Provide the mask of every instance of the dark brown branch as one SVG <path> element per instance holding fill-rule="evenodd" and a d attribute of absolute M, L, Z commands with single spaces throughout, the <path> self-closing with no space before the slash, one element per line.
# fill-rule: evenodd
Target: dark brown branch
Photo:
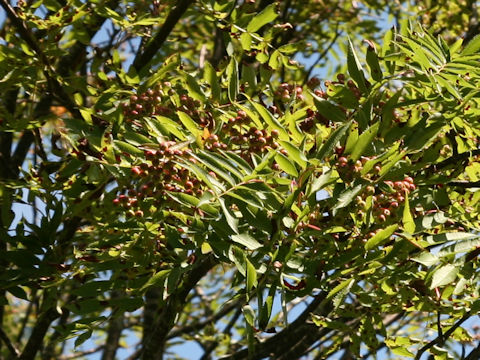
<path fill-rule="evenodd" d="M 415 360 L 419 360 L 425 351 L 426 351 L 436 345 L 449 338 L 452 333 L 463 323 L 470 318 L 471 314 L 472 313 L 468 312 L 459 320 L 441 336 L 440 335 L 422 347 L 417 353 L 415 357 Z"/>
<path fill-rule="evenodd" d="M 476 348 L 471 351 L 468 356 L 463 359 L 465 360 L 476 360 L 480 358 L 480 343 Z"/>
<path fill-rule="evenodd" d="M 426 170 L 427 172 L 430 171 L 437 171 L 446 167 L 450 165 L 453 165 L 468 159 L 468 158 L 480 155 L 480 149 L 475 149 L 477 150 L 473 150 L 457 154 L 450 157 L 438 163 L 430 165 Z"/>
<path fill-rule="evenodd" d="M 238 307 L 244 300 L 237 300 L 239 301 L 234 301 L 229 304 L 225 305 L 221 310 L 214 314 L 208 317 L 204 320 L 195 324 L 185 326 L 181 328 L 172 330 L 166 339 L 171 339 L 181 335 L 190 333 L 196 331 L 200 330 L 209 324 L 214 323 L 225 316 L 231 311 Z"/>
<path fill-rule="evenodd" d="M 2 340 L 13 357 L 16 359 L 20 354 L 19 350 L 18 350 L 8 337 L 1 327 L 0 328 L 0 340 Z"/>
<path fill-rule="evenodd" d="M 124 315 L 123 313 L 118 316 L 112 318 L 109 322 L 109 326 L 107 338 L 105 344 L 103 348 L 103 352 L 101 360 L 114 360 L 115 358 L 116 352 L 119 346 L 119 342 L 121 337 L 121 334 L 124 328 Z"/>
<path fill-rule="evenodd" d="M 70 360 L 82 357 L 96 353 L 102 350 L 103 349 L 103 345 L 96 348 L 94 348 L 80 352 L 76 352 L 76 353 L 70 355 L 64 356 L 59 357 L 58 360 Z"/>
<path fill-rule="evenodd" d="M 471 182 L 467 181 L 453 181 L 445 184 L 445 185 L 454 187 L 467 188 L 476 188 L 480 187 L 480 181 Z"/>
<path fill-rule="evenodd" d="M 21 354 L 18 359 L 21 360 L 32 360 L 35 358 L 36 354 L 43 344 L 44 338 L 52 322 L 60 316 L 55 307 L 53 307 L 46 310 L 37 320 L 35 325 L 32 330 L 31 334 L 27 343 Z"/>
<path fill-rule="evenodd" d="M 9 19 L 17 30 L 20 36 L 37 55 L 42 65 L 44 75 L 47 81 L 51 93 L 64 104 L 67 109 L 72 113 L 81 118 L 81 116 L 74 102 L 66 92 L 57 78 L 51 76 L 54 72 L 48 59 L 39 46 L 37 40 L 22 19 L 18 17 L 15 11 L 6 0 L 0 0 L 0 4 L 6 12 Z"/>
<path fill-rule="evenodd" d="M 304 78 L 304 80 L 303 84 L 307 83 L 312 72 L 315 67 L 328 53 L 340 35 L 341 35 L 342 31 L 338 29 L 338 24 L 336 24 L 335 33 L 334 37 L 332 39 L 329 43 L 327 47 L 320 53 L 318 57 L 315 61 L 309 68 Z"/>
<path fill-rule="evenodd" d="M 218 263 L 213 255 L 209 255 L 204 259 L 193 266 L 193 267 L 187 274 L 181 285 L 176 291 L 172 293 L 161 310 L 161 312 L 155 322 L 155 326 L 149 338 L 144 343 L 144 347 L 141 355 L 143 360 L 153 360 L 160 359 L 164 351 L 164 347 L 169 333 L 173 326 L 176 317 L 182 310 L 185 304 L 185 300 L 192 288 Z"/>
<path fill-rule="evenodd" d="M 329 312 L 329 306 L 324 306 L 320 309 L 318 309 L 324 301 L 327 294 L 321 291 L 300 315 L 290 325 L 274 336 L 259 344 L 255 348 L 255 352 L 251 358 L 254 359 L 262 359 L 266 357 L 279 359 L 285 354 L 289 352 L 293 344 L 296 344 L 305 340 L 311 341 L 320 337 L 319 332 L 325 329 L 320 329 L 314 324 L 307 321 L 312 312 L 319 312 L 324 315 Z M 249 359 L 248 349 L 243 349 L 233 354 L 222 358 L 222 360 L 240 360 Z M 277 355 L 272 357 L 272 354 Z"/>
<path fill-rule="evenodd" d="M 153 58 L 160 49 L 175 26 L 188 8 L 195 0 L 179 0 L 175 6 L 170 12 L 165 21 L 163 25 L 155 36 L 147 45 L 145 49 L 142 53 L 138 53 L 133 63 L 134 68 L 140 73 L 148 64 Z"/>

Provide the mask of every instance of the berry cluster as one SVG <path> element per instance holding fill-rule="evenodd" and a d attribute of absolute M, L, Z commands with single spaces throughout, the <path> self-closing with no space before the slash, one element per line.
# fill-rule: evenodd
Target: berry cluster
<path fill-rule="evenodd" d="M 166 96 L 162 88 L 162 84 L 158 84 L 155 89 L 149 89 L 144 93 L 130 96 L 130 101 L 123 104 L 123 112 L 126 118 L 127 122 L 132 122 L 145 116 L 162 115 L 167 115 L 171 113 L 172 109 L 163 105 L 166 101 Z M 168 82 L 164 86 L 171 86 Z"/>
<path fill-rule="evenodd" d="M 236 118 L 231 118 L 222 126 L 222 132 L 227 140 L 229 138 L 230 143 L 239 146 L 241 156 L 249 160 L 249 154 L 254 153 L 266 153 L 270 148 L 277 149 L 279 145 L 276 141 L 279 135 L 278 130 L 273 130 L 269 133 L 264 129 L 258 129 L 253 126 L 247 128 L 247 124 L 251 124 L 251 120 L 244 110 L 238 110 Z"/>
<path fill-rule="evenodd" d="M 396 181 L 386 181 L 382 183 L 387 187 L 387 191 L 381 191 L 381 189 L 372 185 L 367 186 L 364 193 L 356 197 L 356 203 L 360 208 L 365 209 L 367 205 L 365 200 L 368 196 L 372 196 L 373 210 L 373 214 L 378 221 L 385 222 L 391 216 L 395 215 L 396 211 L 405 201 L 405 195 L 416 189 L 413 179 L 409 175 L 402 180 Z M 363 215 L 361 211 L 359 215 Z"/>
<path fill-rule="evenodd" d="M 143 217 L 144 213 L 149 211 L 151 202 L 144 200 L 149 199 L 157 201 L 161 201 L 166 198 L 167 192 L 177 192 L 199 196 L 203 194 L 201 187 L 201 181 L 190 173 L 187 169 L 181 167 L 174 161 L 176 159 L 188 157 L 190 152 L 188 149 L 183 150 L 178 148 L 175 142 L 168 141 L 160 144 L 160 150 L 145 150 L 145 161 L 131 168 L 131 173 L 133 178 L 132 187 L 124 190 L 113 200 L 114 205 L 119 206 L 127 210 L 126 216 L 130 217 L 134 216 Z M 194 161 L 193 158 L 188 161 Z"/>
<path fill-rule="evenodd" d="M 291 84 L 285 83 L 281 83 L 278 87 L 274 92 L 274 96 L 275 100 L 279 100 L 281 102 L 286 102 L 291 101 L 292 97 L 297 99 L 300 100 L 304 100 L 303 90 L 301 86 L 296 86 Z"/>

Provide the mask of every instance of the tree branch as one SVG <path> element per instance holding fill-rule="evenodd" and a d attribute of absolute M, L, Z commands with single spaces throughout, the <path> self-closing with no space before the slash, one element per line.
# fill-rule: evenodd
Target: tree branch
<path fill-rule="evenodd" d="M 44 338 L 52 322 L 60 316 L 55 307 L 51 307 L 44 312 L 38 319 L 35 325 L 32 330 L 31 334 L 27 343 L 21 354 L 18 359 L 21 360 L 34 360 L 36 354 L 43 344 Z"/>
<path fill-rule="evenodd" d="M 2 328 L 1 326 L 0 328 L 0 340 L 2 340 L 6 346 L 9 351 L 15 359 L 19 357 L 20 353 L 19 351 L 11 341 L 8 337 L 7 335 Z"/>
<path fill-rule="evenodd" d="M 209 255 L 203 260 L 194 265 L 183 281 L 182 285 L 175 291 L 170 296 L 163 307 L 157 319 L 153 330 L 150 336 L 144 343 L 141 356 L 143 360 L 152 360 L 161 358 L 167 338 L 168 334 L 172 328 L 176 317 L 182 310 L 185 304 L 185 300 L 188 294 L 191 290 L 217 263 L 217 261 L 213 255 Z"/>
<path fill-rule="evenodd" d="M 476 348 L 471 351 L 468 356 L 463 359 L 465 360 L 478 360 L 480 357 L 480 343 Z"/>
<path fill-rule="evenodd" d="M 443 336 L 438 336 L 433 340 L 428 343 L 420 349 L 417 353 L 415 357 L 415 360 L 419 360 L 425 351 L 426 351 L 431 348 L 435 345 L 440 343 L 443 341 L 447 340 L 454 331 L 463 323 L 470 318 L 471 314 L 472 313 L 468 312 L 465 315 L 443 334 Z"/>
<path fill-rule="evenodd" d="M 454 187 L 467 188 L 479 188 L 480 186 L 480 181 L 471 182 L 467 181 L 453 181 L 445 184 L 445 185 Z"/>
<path fill-rule="evenodd" d="M 114 360 L 117 350 L 119 346 L 119 342 L 121 337 L 121 334 L 124 328 L 124 312 L 118 316 L 111 318 L 109 322 L 109 326 L 107 338 L 105 344 L 103 348 L 103 352 L 101 360 Z"/>
<path fill-rule="evenodd" d="M 433 171 L 435 172 L 446 167 L 450 165 L 456 164 L 471 157 L 475 156 L 480 155 L 480 149 L 476 149 L 474 150 L 468 151 L 454 155 L 438 163 L 430 165 L 429 167 L 424 170 L 429 171 Z"/>
<path fill-rule="evenodd" d="M 172 8 L 164 23 L 157 34 L 155 36 L 147 45 L 143 53 L 138 53 L 133 63 L 134 68 L 135 68 L 139 74 L 148 64 L 153 58 L 162 46 L 173 29 L 174 27 L 188 8 L 195 0 L 179 0 L 173 9 Z"/>
<path fill-rule="evenodd" d="M 316 325 L 306 321 L 313 311 L 324 314 L 329 312 L 329 306 L 321 306 L 325 299 L 327 294 L 324 292 L 320 292 L 301 314 L 287 327 L 280 332 L 256 346 L 255 352 L 250 359 L 248 349 L 245 348 L 231 355 L 220 358 L 225 360 L 262 359 L 266 357 L 281 359 L 283 355 L 289 352 L 293 345 L 305 340 L 318 339 L 320 330 Z M 307 335 L 312 333 L 312 336 Z"/>
<path fill-rule="evenodd" d="M 200 330 L 209 324 L 214 323 L 223 317 L 243 303 L 243 299 L 234 301 L 229 304 L 225 305 L 221 310 L 214 314 L 206 318 L 206 319 L 195 324 L 188 325 L 181 328 L 175 329 L 170 332 L 167 339 L 171 339 L 181 335 L 189 333 Z"/>

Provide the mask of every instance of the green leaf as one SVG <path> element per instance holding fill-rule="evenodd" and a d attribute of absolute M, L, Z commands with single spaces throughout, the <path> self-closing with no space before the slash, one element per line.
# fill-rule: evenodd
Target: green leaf
<path fill-rule="evenodd" d="M 200 86 L 195 78 L 189 74 L 186 74 L 186 87 L 188 91 L 188 95 L 194 99 L 199 101 L 203 103 L 205 102 L 205 96 Z"/>
<path fill-rule="evenodd" d="M 118 140 L 114 140 L 114 147 L 118 150 L 122 152 L 126 152 L 127 153 L 135 156 L 139 156 L 143 157 L 144 153 L 143 150 L 142 150 L 137 147 L 125 142 Z"/>
<path fill-rule="evenodd" d="M 232 235 L 231 237 L 233 241 L 242 245 L 246 247 L 247 249 L 251 250 L 255 250 L 263 246 L 255 239 L 248 234 L 246 233 L 241 233 L 243 234 Z"/>
<path fill-rule="evenodd" d="M 449 284 L 455 280 L 459 271 L 459 268 L 451 264 L 446 264 L 435 271 L 432 278 L 432 282 L 429 289 L 433 289 L 437 287 L 442 286 Z"/>
<path fill-rule="evenodd" d="M 382 71 L 379 62 L 379 58 L 375 48 L 371 46 L 368 46 L 367 50 L 366 59 L 368 65 L 370 69 L 370 73 L 372 77 L 375 81 L 381 81 L 383 77 L 382 75 Z"/>
<path fill-rule="evenodd" d="M 166 278 L 171 271 L 171 269 L 167 269 L 165 270 L 161 270 L 155 274 L 142 286 L 140 290 L 141 292 L 145 290 L 150 287 L 158 285 L 164 282 Z"/>
<path fill-rule="evenodd" d="M 238 220 L 225 205 L 225 201 L 223 198 L 219 198 L 219 201 L 223 211 L 223 213 L 227 222 L 229 226 L 234 232 L 238 234 Z"/>
<path fill-rule="evenodd" d="M 377 246 L 383 241 L 390 238 L 390 237 L 395 231 L 398 227 L 398 224 L 393 224 L 384 229 L 381 230 L 377 233 L 365 243 L 365 249 L 368 250 L 372 249 Z"/>
<path fill-rule="evenodd" d="M 197 126 L 197 125 L 189 115 L 181 111 L 177 111 L 177 114 L 179 118 L 182 123 L 191 134 L 196 138 L 197 138 L 201 135 L 201 131 Z"/>
<path fill-rule="evenodd" d="M 414 234 L 416 228 L 414 220 L 412 215 L 410 211 L 410 207 L 409 203 L 408 194 L 409 193 L 405 192 L 405 202 L 402 221 L 404 229 L 410 234 Z"/>
<path fill-rule="evenodd" d="M 338 198 L 335 205 L 332 209 L 333 213 L 336 214 L 337 210 L 341 208 L 343 208 L 349 205 L 358 193 L 362 190 L 363 186 L 362 184 L 358 184 L 353 188 L 349 188 L 342 192 Z"/>
<path fill-rule="evenodd" d="M 279 166 L 281 170 L 290 175 L 296 177 L 299 175 L 297 170 L 294 164 L 284 155 L 278 152 L 275 156 L 275 160 Z"/>
<path fill-rule="evenodd" d="M 245 32 L 240 35 L 240 42 L 242 46 L 242 49 L 246 51 L 250 51 L 252 46 L 252 37 L 250 33 L 246 32 Z"/>
<path fill-rule="evenodd" d="M 211 91 L 211 96 L 213 100 L 218 102 L 220 99 L 221 89 L 218 77 L 217 76 L 216 72 L 212 65 L 207 61 L 206 60 L 204 67 L 204 77 L 206 81 L 210 87 Z"/>
<path fill-rule="evenodd" d="M 228 97 L 231 102 L 235 102 L 239 91 L 238 67 L 237 61 L 234 57 L 232 57 L 227 67 L 226 71 L 228 90 Z"/>
<path fill-rule="evenodd" d="M 352 123 L 352 119 L 350 121 L 342 125 L 332 132 L 321 148 L 320 147 L 315 157 L 320 160 L 322 160 L 326 157 L 330 156 L 333 152 L 336 145 L 342 138 Z"/>
<path fill-rule="evenodd" d="M 251 262 L 250 262 L 247 257 L 246 262 L 246 271 L 247 289 L 247 293 L 251 292 L 253 288 L 258 286 L 256 269 L 255 268 Z"/>
<path fill-rule="evenodd" d="M 356 53 L 352 43 L 350 39 L 348 39 L 348 46 L 347 61 L 348 71 L 353 80 L 357 83 L 357 85 L 362 92 L 366 94 L 367 90 L 365 82 L 365 78 L 362 66 Z"/>
<path fill-rule="evenodd" d="M 255 32 L 265 25 L 271 22 L 276 19 L 278 15 L 277 10 L 277 6 L 274 2 L 266 7 L 251 20 L 247 26 L 246 30 L 249 32 Z"/>
<path fill-rule="evenodd" d="M 476 54 L 480 49 L 480 34 L 478 34 L 472 39 L 471 39 L 461 52 L 460 55 L 462 56 Z"/>
<path fill-rule="evenodd" d="M 24 300 L 29 301 L 28 296 L 24 289 L 22 287 L 18 286 L 15 286 L 7 288 L 7 291 L 16 297 Z"/>
<path fill-rule="evenodd" d="M 138 88 L 138 93 L 141 93 L 152 87 L 158 83 L 162 80 L 167 76 L 168 72 L 180 65 L 180 57 L 178 53 L 167 58 L 159 69 Z"/>
<path fill-rule="evenodd" d="M 439 258 L 435 255 L 429 252 L 422 252 L 421 254 L 417 256 L 412 258 L 412 260 L 417 262 L 426 266 L 431 266 L 436 264 L 439 262 Z"/>
<path fill-rule="evenodd" d="M 250 102 L 258 113 L 259 113 L 262 118 L 269 127 L 269 128 L 274 129 L 279 131 L 279 139 L 284 140 L 289 140 L 289 136 L 287 132 L 280 122 L 263 106 L 260 104 L 250 100 Z"/>
<path fill-rule="evenodd" d="M 288 142 L 284 141 L 279 141 L 280 145 L 287 151 L 290 158 L 292 159 L 304 169 L 307 165 L 307 158 L 299 148 Z"/>
<path fill-rule="evenodd" d="M 406 356 L 404 357 L 414 358 L 415 356 L 413 353 L 402 347 L 390 347 L 390 351 L 391 350 L 393 354 L 400 356 Z"/>
<path fill-rule="evenodd" d="M 373 140 L 377 134 L 380 125 L 380 121 L 371 126 L 364 132 L 359 136 L 350 156 L 351 160 L 354 161 L 358 160 L 361 157 L 368 146 L 371 145 Z"/>
<path fill-rule="evenodd" d="M 74 343 L 74 346 L 75 348 L 79 346 L 89 339 L 92 336 L 93 332 L 92 330 L 87 330 L 89 331 L 84 332 L 77 337 Z"/>
<path fill-rule="evenodd" d="M 246 320 L 249 325 L 253 327 L 255 324 L 255 319 L 256 317 L 255 312 L 251 306 L 247 304 L 242 309 L 242 311 Z"/>
<path fill-rule="evenodd" d="M 341 110 L 338 106 L 327 100 L 319 97 L 313 93 L 311 93 L 316 107 L 318 112 L 323 116 L 329 120 L 336 122 L 344 122 L 347 118 L 345 112 Z"/>

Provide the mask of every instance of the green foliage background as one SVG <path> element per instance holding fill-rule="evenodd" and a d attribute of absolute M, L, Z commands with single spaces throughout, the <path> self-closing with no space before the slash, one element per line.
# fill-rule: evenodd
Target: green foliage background
<path fill-rule="evenodd" d="M 205 350 L 202 359 L 295 359 L 308 354 L 312 359 L 373 357 L 382 348 L 393 358 L 419 358 L 428 351 L 434 359 L 478 358 L 477 336 L 461 326 L 479 312 L 479 277 L 480 121 L 478 10 L 474 1 L 238 1 L 226 0 L 134 1 L 58 1 L 18 2 L 15 7 L 0 0 L 7 17 L 1 31 L 0 58 L 0 213 L 0 283 L 1 357 L 24 359 L 56 359 L 68 357 L 67 340 L 73 338 L 78 357 L 101 352 L 102 360 L 113 359 L 128 333 L 139 338 L 130 358 L 152 359 L 173 358 L 172 345 L 194 340 Z M 300 302 L 307 306 L 294 322 L 287 322 L 287 311 Z M 14 222 L 14 207 L 26 204 L 34 213 Z M 94 39 L 98 31 L 108 31 L 109 37 L 98 44 Z M 98 346 L 89 351 L 81 345 L 91 338 Z M 386 16 L 397 26 L 382 30 Z M 319 69 L 330 79 L 312 77 Z"/>

